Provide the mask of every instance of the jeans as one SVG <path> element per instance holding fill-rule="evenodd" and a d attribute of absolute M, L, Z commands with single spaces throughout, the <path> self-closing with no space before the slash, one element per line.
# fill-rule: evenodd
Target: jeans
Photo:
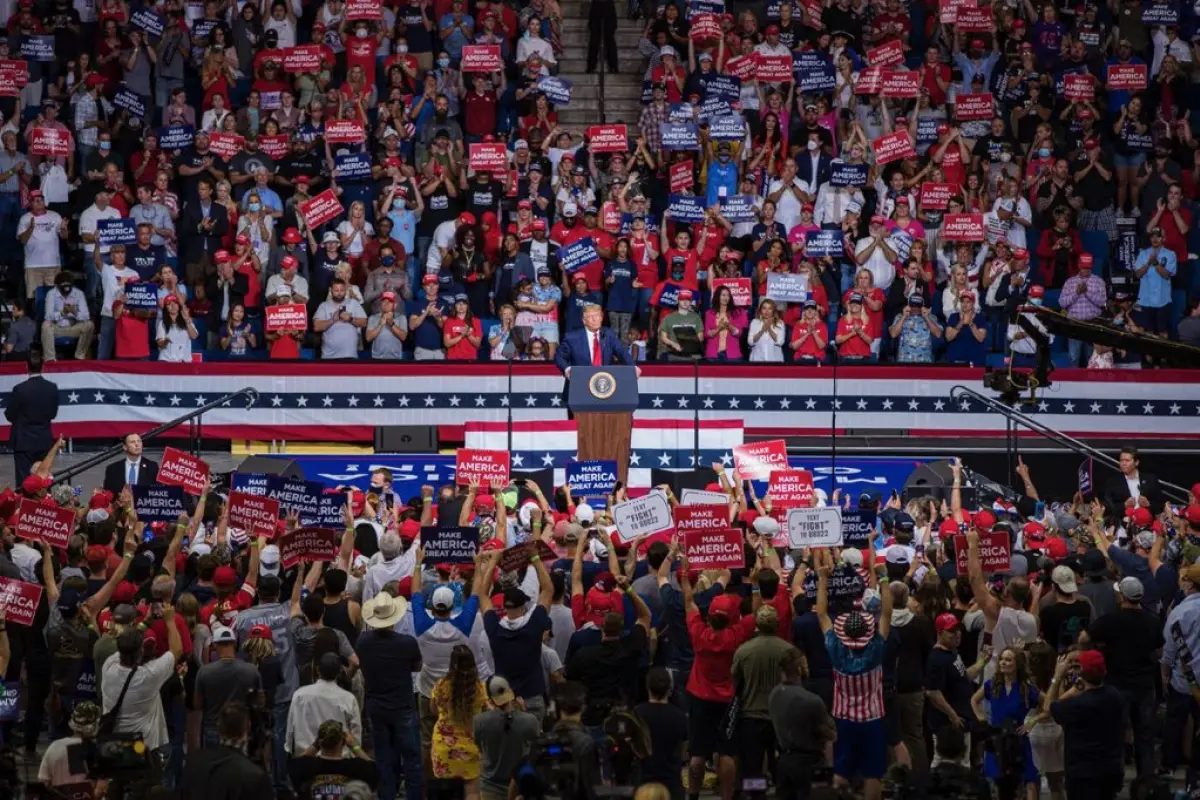
<path fill-rule="evenodd" d="M 615 334 L 623 340 L 629 328 L 632 317 L 632 313 L 610 311 L 608 314 L 609 324 Z"/>
<path fill-rule="evenodd" d="M 1068 351 L 1072 367 L 1086 367 L 1093 349 L 1090 343 L 1074 339 L 1068 339 Z"/>
<path fill-rule="evenodd" d="M 637 317 L 643 324 L 643 329 L 647 328 L 652 317 L 653 311 L 650 301 L 654 293 L 654 289 L 644 288 L 636 289 Z"/>
<path fill-rule="evenodd" d="M 1166 709 L 1162 741 L 1162 766 L 1169 770 L 1175 770 L 1182 762 L 1182 748 L 1184 731 L 1189 717 L 1196 723 L 1200 723 L 1200 709 L 1190 695 L 1178 692 L 1170 686 L 1167 690 Z"/>
<path fill-rule="evenodd" d="M 164 772 L 164 784 L 166 788 L 172 789 L 177 785 L 182 774 L 184 762 L 184 747 L 187 731 L 187 713 L 184 696 L 181 692 L 163 705 L 169 734 Z"/>
<path fill-rule="evenodd" d="M 102 316 L 101 323 L 96 360 L 111 360 L 113 356 L 113 352 L 115 344 L 115 319 L 109 316 Z"/>
<path fill-rule="evenodd" d="M 1154 688 L 1134 689 L 1121 688 L 1121 692 L 1126 701 L 1132 730 L 1136 769 L 1136 778 L 1130 792 L 1132 797 L 1141 797 L 1149 788 L 1149 783 L 1154 780 L 1155 760 L 1155 733 L 1157 705 Z"/>
<path fill-rule="evenodd" d="M 277 795 L 288 787 L 288 754 L 285 748 L 286 740 L 287 724 L 290 708 L 290 700 L 286 703 L 276 703 L 274 710 L 273 752 L 274 756 L 272 763 L 272 779 Z"/>
<path fill-rule="evenodd" d="M 405 795 L 408 800 L 422 800 L 422 774 L 418 716 L 415 710 L 409 709 L 398 712 L 388 712 L 375 708 L 368 702 L 367 715 L 371 726 L 376 762 L 379 769 L 379 782 L 378 789 L 381 800 L 392 800 L 396 795 L 398 776 L 403 773 L 405 783 Z"/>
<path fill-rule="evenodd" d="M 15 242 L 17 225 L 21 216 L 20 199 L 19 193 L 14 192 L 10 193 L 0 193 L 0 237 L 6 242 Z M 16 266 L 23 260 L 23 247 L 11 249 L 3 255 L 3 260 L 11 265 Z"/>
<path fill-rule="evenodd" d="M 765 796 L 765 791 L 757 789 L 747 789 L 747 781 L 758 781 L 764 777 L 764 760 L 775 752 L 775 737 L 773 725 L 770 720 L 742 716 L 738 722 L 737 738 L 740 742 L 740 784 L 743 796 Z"/>
<path fill-rule="evenodd" d="M 775 793 L 778 800 L 806 800 L 810 795 L 814 772 L 822 764 L 824 754 L 789 751 L 782 751 L 779 756 L 775 774 Z"/>

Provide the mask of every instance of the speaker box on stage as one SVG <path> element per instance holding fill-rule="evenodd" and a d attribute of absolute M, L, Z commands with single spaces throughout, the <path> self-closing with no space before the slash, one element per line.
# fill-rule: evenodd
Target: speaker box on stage
<path fill-rule="evenodd" d="M 306 480 L 304 469 L 293 459 L 285 458 L 275 458 L 257 455 L 252 455 L 245 458 L 233 472 L 244 474 L 261 474 L 281 476 L 291 479 Z"/>
<path fill-rule="evenodd" d="M 375 428 L 374 447 L 376 453 L 438 453 L 437 427 L 433 426 L 381 426 Z"/>
<path fill-rule="evenodd" d="M 925 464 L 919 467 L 909 476 L 903 491 L 903 499 L 906 504 L 910 499 L 930 496 L 939 500 L 944 499 L 949 502 L 953 486 L 953 470 L 949 459 Z M 963 508 L 974 508 L 977 504 L 978 491 L 964 475 L 964 481 L 960 489 Z"/>
<path fill-rule="evenodd" d="M 673 471 L 655 468 L 651 470 L 651 482 L 653 487 L 663 484 L 669 485 L 676 497 L 680 497 L 683 489 L 689 489 L 704 490 L 707 485 L 719 482 L 716 472 L 710 468 L 704 467 L 693 470 L 683 471 Z"/>

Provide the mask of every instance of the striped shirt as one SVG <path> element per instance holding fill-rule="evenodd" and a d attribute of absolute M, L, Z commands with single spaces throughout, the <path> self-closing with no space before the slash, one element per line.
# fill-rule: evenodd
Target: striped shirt
<path fill-rule="evenodd" d="M 840 641 L 831 629 L 825 635 L 825 643 L 834 671 L 834 693 L 832 715 L 835 719 L 856 722 L 865 722 L 882 719 L 884 712 L 882 678 L 882 664 L 885 646 L 883 637 L 877 633 L 868 645 L 861 650 L 851 650 Z"/>

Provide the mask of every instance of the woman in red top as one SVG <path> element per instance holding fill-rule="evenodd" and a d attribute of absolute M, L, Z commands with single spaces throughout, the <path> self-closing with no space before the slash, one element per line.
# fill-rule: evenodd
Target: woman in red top
<path fill-rule="evenodd" d="M 557 112 L 553 110 L 544 94 L 538 94 L 535 100 L 532 113 L 520 118 L 518 128 L 520 138 L 528 140 L 530 132 L 535 129 L 541 129 L 543 136 L 547 136 L 558 127 L 558 117 Z"/>
<path fill-rule="evenodd" d="M 468 301 L 465 295 L 456 295 L 453 313 L 443 325 L 443 342 L 446 349 L 446 359 L 451 360 L 467 360 L 474 361 L 478 359 L 478 351 L 482 338 L 481 323 L 471 313 Z"/>
<path fill-rule="evenodd" d="M 857 293 L 863 298 L 863 308 L 871 325 L 871 335 L 876 338 L 883 327 L 883 308 L 886 298 L 883 291 L 874 286 L 873 275 L 869 270 L 859 269 L 855 276 L 855 282 L 851 289 L 843 295 L 843 308 L 848 309 L 852 294 Z"/>
<path fill-rule="evenodd" d="M 925 61 L 919 69 L 920 84 L 922 89 L 928 93 L 930 105 L 937 107 L 945 103 L 947 90 L 951 80 L 951 70 L 948 64 L 943 63 L 939 49 L 935 46 L 927 48 Z"/>
<path fill-rule="evenodd" d="M 125 307 L 124 294 L 117 296 L 113 304 L 113 315 L 115 319 L 115 358 L 120 359 L 130 359 L 141 360 L 148 359 L 150 355 L 149 338 L 149 325 L 156 312 L 151 311 L 141 311 L 131 310 Z"/>
<path fill-rule="evenodd" d="M 206 110 L 212 107 L 212 97 L 218 94 L 222 95 L 226 108 L 231 107 L 229 92 L 229 85 L 236 82 L 236 78 L 222 52 L 209 51 L 204 60 L 201 73 L 201 81 L 204 92 L 202 108 Z"/>
<path fill-rule="evenodd" d="M 940 165 L 946 182 L 960 187 L 966 182 L 967 168 L 971 161 L 970 151 L 962 140 L 960 130 L 951 128 L 949 124 L 942 122 L 937 127 L 938 140 L 930 147 L 931 159 L 934 164 Z"/>
<path fill-rule="evenodd" d="M 120 64 L 120 56 L 123 45 L 123 41 L 119 32 L 118 22 L 114 19 L 108 19 L 102 23 L 103 36 L 97 45 L 95 71 L 105 79 L 103 94 L 111 96 L 115 92 L 122 80 L 122 68 Z"/>
<path fill-rule="evenodd" d="M 783 149 L 785 145 L 786 135 L 781 131 L 779 117 L 774 113 L 766 113 L 762 119 L 762 132 L 754 139 L 753 148 L 754 155 L 749 166 L 750 170 L 764 169 L 766 174 L 773 177 L 779 174 L 783 161 Z"/>
<path fill-rule="evenodd" d="M 864 305 L 864 298 L 860 293 L 852 291 L 848 296 L 848 312 L 840 318 L 836 330 L 836 340 L 840 360 L 867 360 L 871 356 L 873 342 L 876 338 L 873 327 Z"/>
<path fill-rule="evenodd" d="M 791 344 L 795 360 L 800 363 L 824 363 L 827 356 L 827 328 L 821 317 L 817 302 L 811 298 L 804 302 L 802 316 L 792 329 Z"/>
<path fill-rule="evenodd" d="M 261 304 L 260 295 L 261 286 L 260 277 L 262 268 L 258 258 L 251 246 L 251 239 L 246 234 L 238 234 L 235 240 L 235 252 L 231 258 L 233 271 L 247 276 L 248 286 L 244 301 L 245 307 L 249 310 L 257 309 Z"/>
<path fill-rule="evenodd" d="M 785 243 L 780 239 L 774 239 L 769 244 L 764 258 L 756 265 L 754 274 L 759 296 L 765 296 L 767 289 L 767 273 L 785 273 L 790 272 Z"/>
<path fill-rule="evenodd" d="M 650 315 L 650 301 L 658 286 L 659 280 L 658 252 L 653 238 L 647 230 L 644 217 L 635 216 L 632 222 L 629 239 L 630 245 L 630 259 L 636 266 L 637 274 L 632 287 L 638 290 L 637 306 L 639 319 L 646 320 Z"/>

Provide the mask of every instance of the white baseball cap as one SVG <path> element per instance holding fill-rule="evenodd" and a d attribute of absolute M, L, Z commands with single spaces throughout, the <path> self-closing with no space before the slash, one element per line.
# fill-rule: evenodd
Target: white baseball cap
<path fill-rule="evenodd" d="M 454 607 L 455 596 L 453 591 L 450 587 L 442 585 L 436 588 L 432 594 L 431 601 L 431 606 L 436 609 L 441 610 L 448 610 Z"/>
<path fill-rule="evenodd" d="M 260 554 L 260 575 L 278 575 L 280 570 L 280 564 L 281 558 L 279 546 L 271 544 L 264 547 Z"/>

